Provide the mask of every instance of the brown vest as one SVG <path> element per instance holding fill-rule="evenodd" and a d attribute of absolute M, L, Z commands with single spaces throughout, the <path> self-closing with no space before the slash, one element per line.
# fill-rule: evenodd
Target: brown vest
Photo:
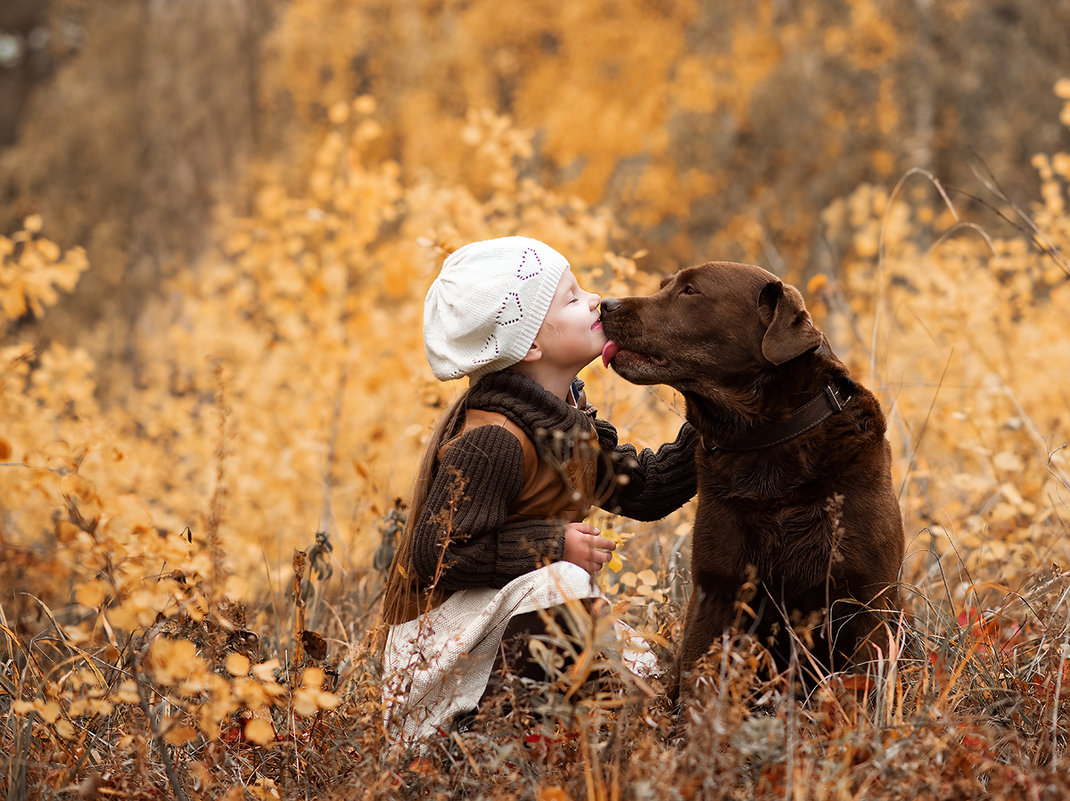
<path fill-rule="evenodd" d="M 521 444 L 524 460 L 522 489 L 506 521 L 529 519 L 558 519 L 565 523 L 581 521 L 597 501 L 597 474 L 600 450 L 595 430 L 591 425 L 587 431 L 574 431 L 567 435 L 551 432 L 533 442 L 522 429 L 502 414 L 470 408 L 460 431 L 456 436 L 442 445 L 438 452 L 439 460 L 457 439 L 473 429 L 488 425 L 499 425 L 514 435 Z"/>

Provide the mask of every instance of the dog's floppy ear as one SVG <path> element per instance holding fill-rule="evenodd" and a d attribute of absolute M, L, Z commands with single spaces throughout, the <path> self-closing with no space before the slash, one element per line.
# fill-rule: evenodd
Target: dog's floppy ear
<path fill-rule="evenodd" d="M 760 293 L 758 310 L 760 318 L 767 326 L 761 346 L 763 356 L 774 365 L 784 364 L 821 344 L 821 334 L 813 325 L 809 314 L 805 308 L 801 293 L 793 286 L 777 281 L 770 281 Z"/>

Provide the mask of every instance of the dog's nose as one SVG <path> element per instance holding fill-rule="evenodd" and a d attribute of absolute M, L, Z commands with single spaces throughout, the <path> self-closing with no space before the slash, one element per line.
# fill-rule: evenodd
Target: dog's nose
<path fill-rule="evenodd" d="M 621 306 L 621 300 L 614 298 L 604 298 L 600 305 L 602 315 L 616 310 Z"/>

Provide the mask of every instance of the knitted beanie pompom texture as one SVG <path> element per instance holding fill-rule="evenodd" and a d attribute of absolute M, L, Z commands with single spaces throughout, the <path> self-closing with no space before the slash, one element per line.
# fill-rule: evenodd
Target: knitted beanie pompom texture
<path fill-rule="evenodd" d="M 485 374 L 506 368 L 521 361 L 532 345 L 545 317 L 562 275 L 570 267 L 564 256 L 540 241 L 526 237 L 512 236 L 469 243 L 448 256 L 425 298 L 423 327 L 426 356 L 436 378 L 444 381 L 467 376 L 473 380 Z"/>

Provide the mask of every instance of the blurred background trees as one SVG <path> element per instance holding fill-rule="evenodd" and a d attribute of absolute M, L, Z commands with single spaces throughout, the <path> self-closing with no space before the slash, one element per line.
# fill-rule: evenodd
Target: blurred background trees
<path fill-rule="evenodd" d="M 1069 62 L 1070 0 L 993 2 L 857 0 L 810 3 L 659 0 L 497 3 L 492 0 L 195 0 L 178 4 L 148 0 L 8 0 L 0 10 L 0 233 L 11 234 L 28 213 L 43 213 L 51 236 L 64 246 L 84 245 L 94 268 L 48 320 L 46 334 L 70 337 L 106 317 L 114 334 L 94 338 L 96 348 L 115 357 L 129 348 L 129 326 L 150 293 L 208 244 L 212 211 L 222 200 L 247 206 L 260 169 L 267 165 L 293 187 L 302 182 L 335 103 L 371 94 L 378 102 L 376 157 L 396 159 L 405 181 L 426 173 L 479 190 L 486 177 L 470 167 L 470 148 L 457 138 L 473 109 L 507 116 L 534 132 L 528 178 L 614 210 L 628 247 L 644 247 L 659 270 L 714 256 L 755 261 L 792 274 L 831 270 L 844 257 L 844 243 L 828 240 L 817 212 L 864 182 L 892 185 L 910 167 L 927 167 L 950 185 L 983 194 L 971 168 L 980 160 L 1019 203 L 1036 196 L 1037 178 L 1028 161 L 1067 143 L 1052 87 Z"/>
<path fill-rule="evenodd" d="M 100 344 L 115 356 L 126 351 L 129 327 L 147 295 L 160 290 L 162 276 L 205 247 L 214 203 L 231 195 L 257 149 L 257 135 L 263 128 L 258 101 L 261 43 L 279 4 L 265 0 L 216 3 L 207 0 L 179 3 L 145 1 L 94 3 L 77 0 L 7 0 L 0 8 L 0 35 L 9 58 L 0 62 L 0 233 L 11 234 L 28 213 L 43 213 L 51 235 L 64 245 L 84 245 L 94 266 L 74 296 L 58 309 L 46 333 L 67 337 L 105 318 L 111 321 L 115 333 Z"/>

